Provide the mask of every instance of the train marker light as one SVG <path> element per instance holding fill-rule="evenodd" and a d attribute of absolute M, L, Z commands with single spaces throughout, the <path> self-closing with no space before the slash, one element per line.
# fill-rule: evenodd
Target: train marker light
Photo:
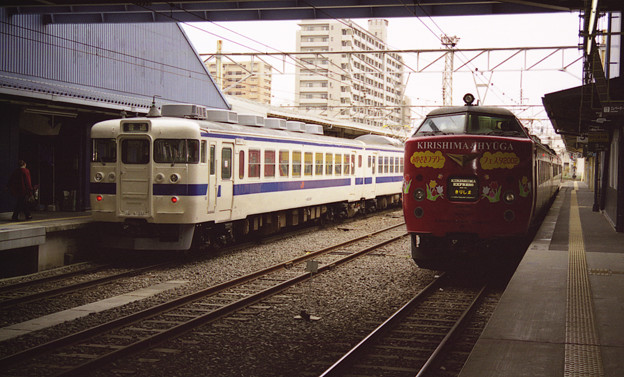
<path fill-rule="evenodd" d="M 171 198 L 171 202 L 175 204 L 176 203 L 178 202 L 178 198 L 175 196 Z"/>
<path fill-rule="evenodd" d="M 506 192 L 504 195 L 503 199 L 505 203 L 510 204 L 515 200 L 515 196 L 514 193 L 510 192 Z"/>
<path fill-rule="evenodd" d="M 415 188 L 413 195 L 414 199 L 418 201 L 422 201 L 425 197 L 426 195 L 425 190 L 424 190 L 421 188 L 417 188 L 416 190 Z"/>
<path fill-rule="evenodd" d="M 103 199 L 102 195 L 98 195 L 97 194 L 96 199 L 98 202 L 103 200 Z"/>

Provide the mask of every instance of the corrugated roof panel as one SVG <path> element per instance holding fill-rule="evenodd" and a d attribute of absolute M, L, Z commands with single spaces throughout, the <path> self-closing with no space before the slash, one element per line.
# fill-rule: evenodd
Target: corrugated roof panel
<path fill-rule="evenodd" d="M 218 108 L 229 108 L 228 103 L 217 88 L 185 34 L 176 23 L 129 24 L 61 24 L 42 25 L 40 16 L 29 16 L 21 15 L 6 17 L 4 10 L 0 9 L 0 43 L 4 51 L 0 60 L 0 82 L 20 81 L 20 88 L 37 91 L 48 90 L 61 95 L 73 96 L 79 93 L 103 102 L 110 102 L 110 95 L 126 96 L 133 101 L 140 99 L 145 107 L 150 106 L 152 95 L 160 96 L 158 103 L 174 102 L 191 103 Z"/>

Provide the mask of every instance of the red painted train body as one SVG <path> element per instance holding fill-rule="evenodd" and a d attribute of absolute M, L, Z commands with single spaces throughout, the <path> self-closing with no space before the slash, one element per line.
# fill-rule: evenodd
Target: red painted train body
<path fill-rule="evenodd" d="M 418 265 L 425 268 L 443 268 L 467 255 L 472 259 L 490 247 L 494 240 L 525 236 L 556 194 L 561 180 L 560 160 L 551 149 L 532 137 L 510 111 L 498 108 L 467 105 L 463 107 L 442 108 L 432 111 L 410 139 L 406 143 L 403 194 L 403 208 L 407 229 L 412 238 L 412 256 Z"/>

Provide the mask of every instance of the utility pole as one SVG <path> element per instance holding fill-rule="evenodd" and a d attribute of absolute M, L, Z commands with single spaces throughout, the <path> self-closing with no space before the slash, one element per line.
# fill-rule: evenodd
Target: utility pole
<path fill-rule="evenodd" d="M 216 57 L 216 78 L 217 84 L 220 90 L 224 89 L 223 88 L 223 74 L 222 53 L 222 40 L 217 40 L 217 45 L 215 57 Z"/>
<path fill-rule="evenodd" d="M 456 36 L 450 37 L 446 35 L 441 35 L 441 41 L 442 45 L 446 48 L 447 52 L 445 56 L 445 66 L 443 74 L 442 91 L 443 106 L 452 106 L 452 90 L 453 82 L 452 78 L 454 67 L 454 49 L 460 38 Z"/>

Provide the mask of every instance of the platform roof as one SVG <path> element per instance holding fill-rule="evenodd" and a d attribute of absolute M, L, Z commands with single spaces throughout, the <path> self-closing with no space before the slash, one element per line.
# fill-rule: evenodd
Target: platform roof
<path fill-rule="evenodd" d="M 587 6 L 587 0 L 553 0 L 533 1 L 513 0 L 503 1 L 481 0 L 423 0 L 416 2 L 407 2 L 403 0 L 309 0 L 305 1 L 289 0 L 273 0 L 214 1 L 204 0 L 164 1 L 136 2 L 113 0 L 3 0 L 2 4 L 7 10 L 8 14 L 44 14 L 46 23 L 98 23 L 165 22 L 223 21 L 309 19 L 419 17 L 512 14 L 560 12 L 570 12 L 582 10 Z M 624 7 L 622 0 L 599 0 L 598 5 L 601 11 L 621 11 Z"/>

